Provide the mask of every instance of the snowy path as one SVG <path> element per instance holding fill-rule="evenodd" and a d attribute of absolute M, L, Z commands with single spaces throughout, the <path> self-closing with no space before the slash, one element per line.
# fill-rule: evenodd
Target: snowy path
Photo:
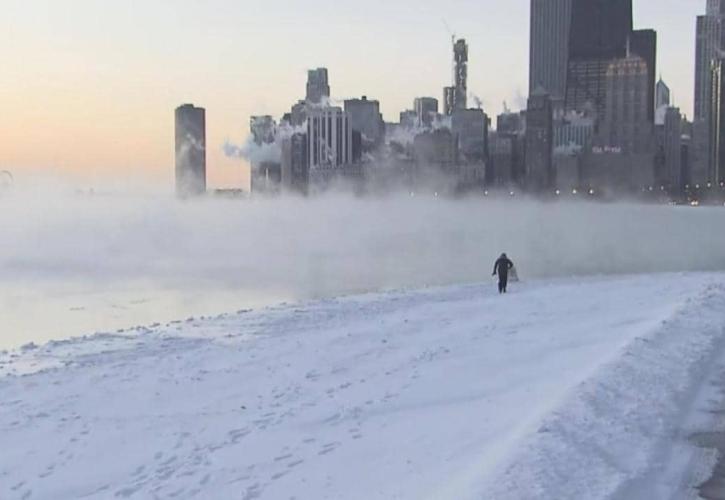
<path fill-rule="evenodd" d="M 79 498 L 408 499 L 611 498 L 630 481 L 650 473 L 692 402 L 692 395 L 725 340 L 725 276 L 702 274 L 568 280 L 523 284 L 502 298 L 488 285 L 378 294 L 280 307 L 94 336 L 0 355 L 0 498 Z"/>

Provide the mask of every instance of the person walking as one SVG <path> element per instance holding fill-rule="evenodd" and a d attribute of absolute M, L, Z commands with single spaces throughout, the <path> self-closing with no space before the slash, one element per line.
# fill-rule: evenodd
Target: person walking
<path fill-rule="evenodd" d="M 507 293 L 507 289 L 508 279 L 509 272 L 514 266 L 513 262 L 507 257 L 506 253 L 502 253 L 502 254 L 499 258 L 495 263 L 493 273 L 494 277 L 497 273 L 499 278 L 498 288 L 500 294 Z"/>

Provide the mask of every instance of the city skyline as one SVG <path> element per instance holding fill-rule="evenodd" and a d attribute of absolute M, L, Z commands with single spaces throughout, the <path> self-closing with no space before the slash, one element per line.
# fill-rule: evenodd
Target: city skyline
<path fill-rule="evenodd" d="M 329 69 L 333 97 L 340 100 L 367 95 L 379 101 L 385 119 L 393 122 L 399 112 L 409 107 L 413 96 L 430 96 L 442 99 L 440 87 L 451 84 L 450 37 L 443 20 L 470 43 L 469 94 L 479 96 L 489 117 L 500 113 L 505 99 L 514 111 L 525 107 L 528 85 L 529 0 L 520 0 L 491 13 L 486 2 L 458 1 L 439 9 L 437 1 L 415 6 L 407 0 L 393 6 L 374 1 L 367 9 L 345 6 L 312 17 L 297 5 L 286 2 L 251 13 L 230 2 L 218 1 L 205 7 L 190 3 L 159 2 L 137 17 L 119 3 L 109 5 L 84 0 L 68 14 L 49 2 L 11 3 L 2 27 L 21 50 L 0 49 L 0 55 L 10 71 L 0 76 L 0 103 L 7 112 L 0 131 L 7 143 L 0 151 L 0 167 L 22 172 L 44 167 L 88 177 L 119 174 L 150 175 L 162 181 L 170 177 L 174 146 L 168 130 L 173 121 L 172 110 L 182 102 L 192 102 L 207 109 L 209 185 L 233 187 L 247 181 L 246 169 L 239 160 L 226 158 L 221 148 L 225 140 L 244 141 L 250 114 L 282 115 L 291 102 L 302 97 L 307 68 L 323 66 Z M 658 71 L 673 91 L 674 103 L 692 118 L 695 18 L 706 9 L 704 0 L 687 4 L 666 0 L 650 5 L 635 1 L 635 25 L 658 30 Z M 151 36 L 158 22 L 164 27 L 169 38 Z M 311 28 L 322 24 L 330 27 L 322 34 Z M 97 22 L 82 25 L 87 15 Z M 239 35 L 247 27 L 252 32 Z"/>

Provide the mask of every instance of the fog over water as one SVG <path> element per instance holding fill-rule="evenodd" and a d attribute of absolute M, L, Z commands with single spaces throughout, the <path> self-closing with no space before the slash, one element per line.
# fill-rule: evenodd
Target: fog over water
<path fill-rule="evenodd" d="M 0 195 L 0 317 L 0 348 L 27 343 L 203 314 L 212 314 L 292 300 L 301 300 L 372 290 L 489 280 L 494 259 L 505 250 L 524 279 L 590 274 L 725 270 L 725 209 L 630 205 L 615 205 L 575 202 L 540 203 L 518 199 L 493 200 L 480 198 L 457 200 L 404 196 L 376 199 L 333 194 L 314 199 L 232 200 L 212 199 L 181 203 L 169 196 L 116 194 L 77 195 L 65 192 L 17 190 Z"/>

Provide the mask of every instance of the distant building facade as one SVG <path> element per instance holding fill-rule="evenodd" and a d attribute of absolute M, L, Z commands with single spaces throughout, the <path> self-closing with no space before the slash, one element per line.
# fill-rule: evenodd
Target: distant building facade
<path fill-rule="evenodd" d="M 379 148 L 384 140 L 385 130 L 385 126 L 383 118 L 380 112 L 380 103 L 376 100 L 369 100 L 366 95 L 359 99 L 355 99 L 345 100 L 344 105 L 345 111 L 349 117 L 351 127 L 354 131 L 358 131 L 361 135 L 361 146 L 364 151 L 371 151 Z"/>
<path fill-rule="evenodd" d="M 418 125 L 425 127 L 430 127 L 435 121 L 439 111 L 439 104 L 437 99 L 430 97 L 419 97 L 414 100 L 414 108 Z"/>
<path fill-rule="evenodd" d="M 718 74 L 719 61 L 725 48 L 725 2 L 718 0 L 708 0 L 706 14 L 697 17 L 696 26 L 695 84 L 693 128 L 689 150 L 689 177 L 693 185 L 705 185 L 709 182 L 712 183 L 717 171 L 717 152 L 721 147 L 711 142 L 718 137 L 718 131 L 713 129 L 719 120 L 717 116 L 711 116 L 711 112 L 716 108 L 719 97 L 714 93 L 719 84 L 712 81 L 713 75 Z"/>
<path fill-rule="evenodd" d="M 309 70 L 306 91 L 306 102 L 314 104 L 318 104 L 322 102 L 324 98 L 329 98 L 330 94 L 330 87 L 328 77 L 328 70 L 325 68 L 316 68 L 318 69 Z"/>
<path fill-rule="evenodd" d="M 655 147 L 654 124 L 649 118 L 650 77 L 646 61 L 641 56 L 632 56 L 611 62 L 606 73 L 606 94 L 605 117 L 596 136 L 591 157 L 587 163 L 586 174 L 588 184 L 598 190 L 629 191 L 653 186 L 655 181 Z"/>
<path fill-rule="evenodd" d="M 282 188 L 282 166 L 278 158 L 273 158 L 274 154 L 270 154 L 258 159 L 254 158 L 251 162 L 251 192 L 256 195 L 275 195 L 280 193 Z M 255 144 L 260 147 L 264 147 L 271 151 L 276 140 L 277 125 L 274 119 L 268 115 L 252 116 L 250 119 L 250 131 Z"/>
<path fill-rule="evenodd" d="M 463 109 L 454 111 L 451 121 L 451 130 L 457 138 L 462 161 L 477 163 L 485 162 L 487 154 L 488 122 L 488 118 L 482 109 Z"/>
<path fill-rule="evenodd" d="M 606 102 L 606 72 L 612 59 L 625 57 L 629 38 L 633 30 L 632 9 L 632 0 L 576 0 L 572 5 L 565 104 L 566 110 L 592 114 L 599 118 L 603 116 Z"/>
<path fill-rule="evenodd" d="M 285 189 L 292 192 L 303 195 L 307 195 L 309 191 L 310 174 L 308 150 L 308 141 L 307 134 L 303 133 L 295 133 L 290 136 L 282 139 L 282 184 Z"/>
<path fill-rule="evenodd" d="M 552 161 L 553 151 L 553 111 L 551 97 L 542 87 L 532 93 L 528 100 L 526 123 L 526 184 L 529 189 L 535 191 L 544 191 L 549 189 L 554 185 L 555 181 Z"/>
<path fill-rule="evenodd" d="M 348 114 L 338 107 L 320 107 L 310 110 L 308 118 L 307 129 L 308 148 L 307 146 L 308 163 L 310 170 L 333 170 L 351 164 L 353 160 L 353 131 Z"/>
<path fill-rule="evenodd" d="M 655 104 L 656 108 L 658 108 L 670 106 L 671 102 L 671 93 L 669 88 L 665 82 L 660 78 L 656 84 L 655 95 Z"/>
<path fill-rule="evenodd" d="M 530 7 L 530 38 L 529 91 L 530 95 L 538 86 L 542 88 L 551 95 L 552 101 L 563 103 L 566 92 L 566 85 L 569 51 L 569 43 L 571 19 L 572 0 L 531 0 Z"/>
<path fill-rule="evenodd" d="M 712 185 L 718 186 L 721 181 L 725 180 L 725 62 L 719 58 L 712 62 L 710 83 L 712 87 L 710 97 L 709 123 L 710 125 L 710 155 L 708 176 L 707 181 Z"/>
<path fill-rule="evenodd" d="M 444 114 L 451 115 L 454 110 L 462 110 L 467 109 L 467 105 L 468 87 L 467 83 L 468 77 L 468 45 L 464 39 L 459 39 L 453 44 L 454 60 L 454 79 L 453 86 L 444 88 Z"/>
<path fill-rule="evenodd" d="M 176 109 L 175 114 L 175 167 L 176 189 L 177 195 L 181 197 L 198 196 L 206 193 L 206 133 L 205 110 L 190 104 L 185 104 Z"/>

